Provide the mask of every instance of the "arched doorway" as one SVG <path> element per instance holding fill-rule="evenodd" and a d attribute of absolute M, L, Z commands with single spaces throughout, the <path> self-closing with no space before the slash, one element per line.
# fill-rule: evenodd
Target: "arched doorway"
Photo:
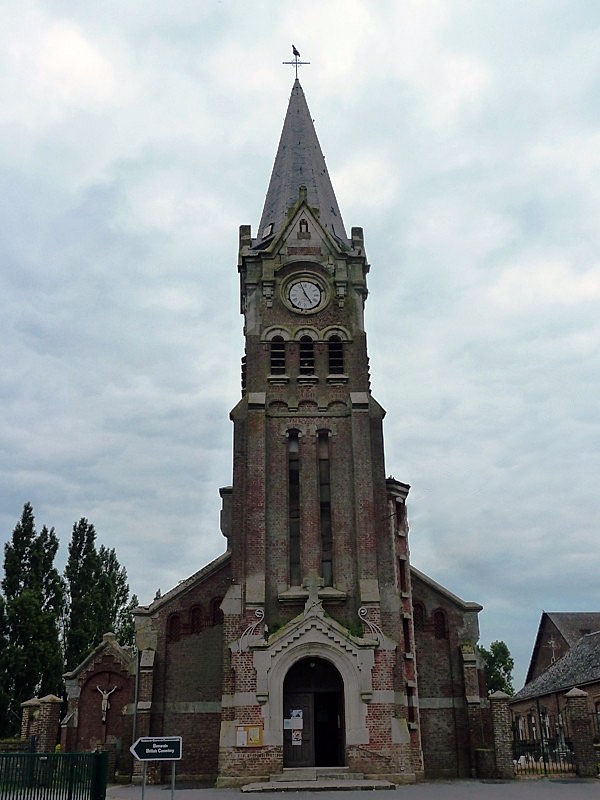
<path fill-rule="evenodd" d="M 340 674 L 330 661 L 314 657 L 309 657 L 296 662 L 287 673 L 283 685 L 284 717 L 284 767 L 331 766 L 342 766 L 344 762 L 344 697 L 343 682 Z"/>

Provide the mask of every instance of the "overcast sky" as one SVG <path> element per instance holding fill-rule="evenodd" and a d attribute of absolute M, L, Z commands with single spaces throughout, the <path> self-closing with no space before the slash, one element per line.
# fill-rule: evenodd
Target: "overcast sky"
<path fill-rule="evenodd" d="M 239 398 L 239 365 L 243 345 L 238 293 L 237 238 L 240 223 L 257 227 L 294 75 L 285 65 L 294 43 L 308 62 L 299 72 L 345 222 L 363 227 L 370 264 L 367 322 L 373 393 L 386 410 L 386 472 L 410 484 L 411 558 L 416 566 L 466 600 L 482 602 L 481 643 L 504 638 L 516 658 L 516 687 L 522 684 L 541 611 L 598 610 L 600 433 L 598 402 L 600 391 L 600 4 L 594 0 L 335 2 L 304 0 L 300 3 L 191 0 L 5 1 L 0 8 L 1 308 L 0 522 L 7 541 L 26 501 L 32 502 L 38 523 L 57 527 L 63 565 L 73 523 L 83 515 L 95 524 L 99 542 L 115 549 L 142 604 L 149 602 L 222 552 L 218 488 L 231 482 L 231 425 L 227 415 Z"/>

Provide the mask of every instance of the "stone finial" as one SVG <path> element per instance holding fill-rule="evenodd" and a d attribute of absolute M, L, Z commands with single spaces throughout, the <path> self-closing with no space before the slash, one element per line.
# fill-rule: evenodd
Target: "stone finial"
<path fill-rule="evenodd" d="M 565 698 L 575 698 L 588 697 L 588 693 L 576 687 L 575 687 L 565 694 Z"/>

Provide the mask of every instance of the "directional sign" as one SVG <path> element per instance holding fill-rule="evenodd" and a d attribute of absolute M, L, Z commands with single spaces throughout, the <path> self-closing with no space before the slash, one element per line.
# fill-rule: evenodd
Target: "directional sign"
<path fill-rule="evenodd" d="M 182 737 L 178 736 L 170 737 L 141 737 L 130 747 L 130 751 L 137 760 L 143 761 L 166 760 L 174 761 L 182 759 Z"/>

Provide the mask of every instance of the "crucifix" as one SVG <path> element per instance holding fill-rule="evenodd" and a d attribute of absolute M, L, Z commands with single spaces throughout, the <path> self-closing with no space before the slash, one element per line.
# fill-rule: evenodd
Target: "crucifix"
<path fill-rule="evenodd" d="M 101 706 L 102 718 L 102 722 L 106 722 L 107 712 L 110 708 L 109 696 L 117 689 L 116 685 L 112 690 L 108 691 L 104 691 L 97 685 L 97 690 L 101 693 L 102 697 Z"/>
<path fill-rule="evenodd" d="M 557 646 L 557 645 L 555 641 L 552 636 L 548 641 L 547 643 L 550 648 L 551 648 L 552 652 L 551 659 L 551 663 L 554 663 L 556 660 L 555 650 Z"/>
<path fill-rule="evenodd" d="M 291 65 L 295 67 L 295 74 L 296 80 L 298 77 L 298 67 L 304 65 L 310 64 L 310 62 L 302 62 L 300 59 L 300 53 L 293 44 L 292 46 L 292 52 L 294 57 L 294 61 L 282 62 L 282 64 L 287 65 Z"/>

